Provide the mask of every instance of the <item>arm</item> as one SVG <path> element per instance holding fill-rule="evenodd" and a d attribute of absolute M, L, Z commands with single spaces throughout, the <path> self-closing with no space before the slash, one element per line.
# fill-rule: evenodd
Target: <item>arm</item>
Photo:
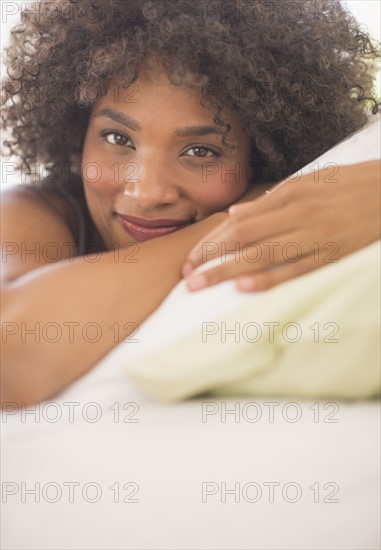
<path fill-rule="evenodd" d="M 85 373 L 118 343 L 124 340 L 156 309 L 171 290 L 181 279 L 180 268 L 192 246 L 225 218 L 227 214 L 216 214 L 200 222 L 169 235 L 140 244 L 136 256 L 138 263 L 124 263 L 131 258 L 131 250 L 119 250 L 119 260 L 113 251 L 103 253 L 97 262 L 92 263 L 83 257 L 68 259 L 49 265 L 33 266 L 33 270 L 16 277 L 2 283 L 1 313 L 3 322 L 2 331 L 2 402 L 10 401 L 31 403 L 51 396 Z M 46 230 L 32 225 L 26 229 L 34 232 L 34 241 L 46 239 Z M 55 242 L 67 240 L 68 236 L 55 220 Z M 42 219 L 52 214 L 45 211 L 38 214 L 43 228 L 47 219 Z M 35 335 L 25 331 L 35 329 Z M 6 241 L 12 240 L 7 233 Z M 13 274 L 15 268 L 9 267 Z"/>

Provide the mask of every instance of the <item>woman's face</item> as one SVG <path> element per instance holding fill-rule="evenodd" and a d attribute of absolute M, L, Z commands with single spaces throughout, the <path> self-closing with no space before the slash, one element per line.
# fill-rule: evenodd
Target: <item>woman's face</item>
<path fill-rule="evenodd" d="M 185 86 L 175 86 L 168 79 L 165 73 L 159 70 L 155 74 L 143 70 L 133 85 L 127 89 L 115 86 L 96 104 L 92 111 L 85 139 L 82 160 L 82 171 L 86 200 L 94 223 L 108 250 L 133 242 L 140 242 L 181 228 L 182 224 L 195 222 L 224 209 L 244 193 L 249 182 L 250 140 L 242 131 L 242 122 L 236 114 L 227 110 L 226 118 L 232 126 L 227 141 L 234 149 L 222 145 L 222 129 L 213 122 L 213 113 L 200 105 L 201 92 Z"/>

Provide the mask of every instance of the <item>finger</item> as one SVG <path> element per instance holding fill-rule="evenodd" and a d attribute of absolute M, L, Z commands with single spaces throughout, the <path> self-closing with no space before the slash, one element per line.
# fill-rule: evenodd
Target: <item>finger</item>
<path fill-rule="evenodd" d="M 241 203 L 236 205 L 232 205 L 228 210 L 229 216 L 236 220 L 266 212 L 276 207 L 281 207 L 300 199 L 309 193 L 308 184 L 314 184 L 314 174 L 307 174 L 294 178 L 288 178 L 277 183 L 254 201 Z"/>
<path fill-rule="evenodd" d="M 228 210 L 229 216 L 233 219 L 237 220 L 261 212 L 265 212 L 270 210 L 277 206 L 286 204 L 286 192 L 280 193 L 278 190 L 276 198 L 274 195 L 274 191 L 285 182 L 281 182 L 270 189 L 268 189 L 253 200 L 248 199 L 247 201 L 231 205 Z"/>
<path fill-rule="evenodd" d="M 241 277 L 235 279 L 237 289 L 245 292 L 262 291 L 267 290 L 277 285 L 314 270 L 325 264 L 317 263 L 313 254 L 302 257 L 297 263 L 289 264 L 286 263 L 272 270 L 263 271 Z"/>
<path fill-rule="evenodd" d="M 238 257 L 238 262 L 234 259 L 230 259 L 221 263 L 221 264 L 203 272 L 192 275 L 186 279 L 187 288 L 192 291 L 198 290 L 215 285 L 221 282 L 232 279 L 236 276 L 252 272 L 253 267 Z"/>
<path fill-rule="evenodd" d="M 196 258 L 202 258 L 197 262 L 197 266 L 204 262 L 201 259 L 206 256 L 208 259 L 212 259 L 220 254 L 218 242 L 219 242 L 219 234 L 223 235 L 229 224 L 229 218 L 227 217 L 222 223 L 199 240 L 192 250 L 193 250 Z M 182 267 L 181 272 L 185 278 L 196 266 L 193 262 L 189 253 L 187 258 Z"/>
<path fill-rule="evenodd" d="M 256 217 L 250 217 L 239 220 L 230 220 L 229 217 L 226 224 L 222 225 L 195 246 L 189 253 L 186 262 L 190 264 L 194 268 L 213 258 L 232 251 L 236 252 L 251 243 L 269 240 L 279 241 L 279 238 L 283 235 L 294 231 L 299 216 L 297 212 L 290 215 L 287 209 L 280 209 L 280 208 Z"/>
<path fill-rule="evenodd" d="M 227 259 L 223 259 L 221 264 L 197 274 L 190 275 L 187 280 L 187 285 L 190 290 L 198 290 L 237 277 L 237 276 L 273 268 L 276 266 L 285 262 L 297 262 L 302 256 L 302 248 L 298 245 L 295 250 L 297 233 L 292 233 L 282 238 L 281 242 L 271 243 L 252 243 L 233 253 L 233 257 Z M 278 246 L 270 246 L 274 244 Z"/>

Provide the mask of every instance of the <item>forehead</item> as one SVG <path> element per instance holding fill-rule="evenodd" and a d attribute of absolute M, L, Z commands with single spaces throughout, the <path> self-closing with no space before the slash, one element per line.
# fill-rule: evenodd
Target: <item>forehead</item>
<path fill-rule="evenodd" d="M 145 68 L 140 71 L 137 79 L 128 86 L 122 84 L 118 81 L 112 82 L 106 95 L 101 98 L 99 104 L 109 103 L 118 104 L 119 109 L 128 108 L 136 108 L 140 107 L 149 108 L 166 108 L 171 107 L 171 110 L 181 109 L 203 111 L 205 110 L 200 101 L 202 97 L 202 87 L 195 88 L 182 85 L 176 85 L 171 82 L 167 74 L 164 70 L 157 69 L 152 71 Z"/>
<path fill-rule="evenodd" d="M 119 110 L 128 113 L 134 113 L 145 118 L 145 114 L 151 116 L 154 110 L 156 120 L 164 122 L 169 117 L 178 118 L 184 121 L 195 119 L 205 122 L 213 122 L 214 115 L 216 109 L 201 103 L 203 98 L 203 88 L 205 81 L 190 71 L 185 76 L 186 81 L 193 85 L 176 84 L 172 82 L 164 68 L 150 65 L 142 68 L 136 80 L 128 86 L 123 87 L 118 81 L 114 81 L 110 86 L 106 95 L 102 97 L 96 106 L 95 110 L 111 105 Z M 241 120 L 237 113 L 225 107 L 223 114 L 224 119 L 229 121 L 234 129 L 241 125 Z"/>

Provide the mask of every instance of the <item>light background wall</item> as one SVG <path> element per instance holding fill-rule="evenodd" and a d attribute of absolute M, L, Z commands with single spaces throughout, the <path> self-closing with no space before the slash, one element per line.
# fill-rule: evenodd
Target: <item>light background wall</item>
<path fill-rule="evenodd" d="M 361 30 L 369 32 L 372 37 L 379 41 L 381 40 L 381 0 L 341 0 L 341 2 L 356 18 L 361 24 Z M 10 31 L 12 27 L 20 22 L 20 11 L 30 1 L 26 0 L 0 0 L 1 14 L 1 38 L 0 42 L 1 52 L 1 74 L 4 75 L 3 52 L 8 43 Z M 21 178 L 19 174 L 11 177 L 7 173 L 4 167 L 7 162 L 17 162 L 17 159 L 9 158 L 5 159 L 1 158 L 1 189 L 4 189 L 16 183 L 20 183 Z M 376 83 L 377 94 L 381 96 L 381 66 Z M 204 1 L 202 0 L 189 0 L 192 1 Z"/>

